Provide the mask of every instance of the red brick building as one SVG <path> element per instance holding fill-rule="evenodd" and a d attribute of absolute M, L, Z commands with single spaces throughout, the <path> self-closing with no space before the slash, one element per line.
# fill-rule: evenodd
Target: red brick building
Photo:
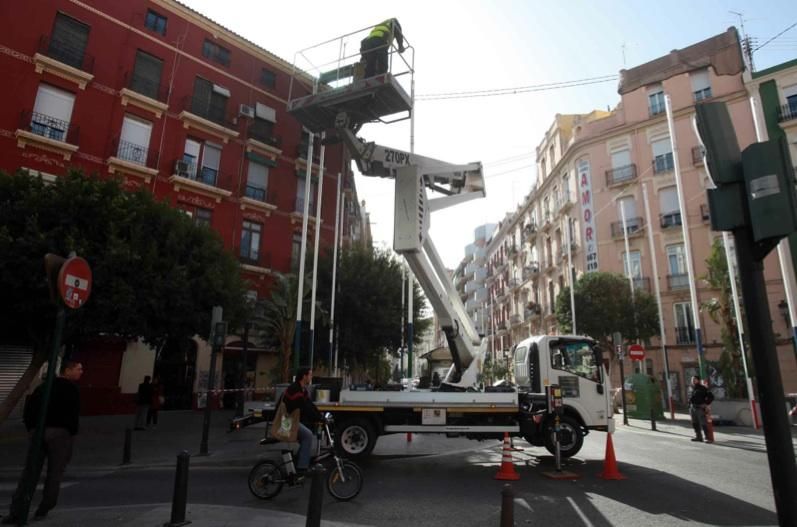
<path fill-rule="evenodd" d="M 4 20 L 0 43 L 0 70 L 5 78 L 0 90 L 0 170 L 13 171 L 22 167 L 49 180 L 74 166 L 86 172 L 120 176 L 129 189 L 145 188 L 220 233 L 227 248 L 240 258 L 243 276 L 252 285 L 250 294 L 262 297 L 268 293 L 272 272 L 288 272 L 297 261 L 301 235 L 308 136 L 286 110 L 292 65 L 185 6 L 170 0 L 107 2 L 96 0 L 33 1 L 0 3 L 0 20 Z M 100 379 L 88 368 L 83 384 L 122 398 L 133 392 L 143 376 L 152 372 L 154 353 L 139 344 L 97 346 L 96 360 L 104 362 Z M 337 173 L 344 173 L 347 207 L 344 216 L 344 243 L 359 240 L 365 232 L 350 168 L 340 145 L 326 147 L 322 206 L 321 247 L 331 247 L 334 237 Z M 176 375 L 186 381 L 192 369 L 193 392 L 208 360 L 199 342 L 193 366 L 188 358 Z M 311 215 L 315 214 L 319 146 L 315 144 Z M 268 361 L 259 356 L 254 370 L 267 367 Z M 312 241 L 315 218 L 310 217 L 310 237 Z"/>

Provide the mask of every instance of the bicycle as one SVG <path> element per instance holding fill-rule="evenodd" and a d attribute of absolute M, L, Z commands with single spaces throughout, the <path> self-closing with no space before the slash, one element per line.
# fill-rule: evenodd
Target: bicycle
<path fill-rule="evenodd" d="M 317 445 L 316 453 L 311 459 L 311 466 L 320 463 L 327 468 L 327 478 L 326 485 L 330 494 L 338 501 L 348 501 L 356 497 L 362 489 L 363 477 L 361 469 L 353 461 L 339 457 L 334 450 L 334 441 L 327 422 L 316 429 Z M 282 463 L 280 464 L 272 460 L 264 460 L 254 465 L 248 476 L 248 484 L 250 492 L 256 497 L 264 500 L 273 498 L 279 494 L 285 484 L 292 488 L 302 488 L 305 477 L 297 477 L 295 466 L 294 447 L 289 449 L 282 449 Z M 272 438 L 265 438 L 260 441 L 260 445 L 266 445 L 280 443 L 280 441 Z"/>

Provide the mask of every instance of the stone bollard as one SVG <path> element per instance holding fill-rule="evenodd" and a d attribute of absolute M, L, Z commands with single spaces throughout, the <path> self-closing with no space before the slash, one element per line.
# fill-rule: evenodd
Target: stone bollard
<path fill-rule="evenodd" d="M 501 518 L 500 523 L 500 527 L 514 527 L 514 516 L 513 512 L 514 502 L 514 493 L 511 484 L 505 484 L 502 489 L 501 493 L 502 497 Z"/>
<path fill-rule="evenodd" d="M 123 452 L 123 458 L 122 465 L 127 465 L 131 463 L 132 436 L 132 431 L 129 427 L 125 431 L 125 436 Z"/>
<path fill-rule="evenodd" d="M 187 451 L 183 451 L 177 455 L 177 463 L 170 523 L 164 524 L 164 527 L 179 527 L 187 525 L 191 523 L 185 519 L 187 499 L 188 471 L 189 467 L 190 455 Z"/>
<path fill-rule="evenodd" d="M 311 478 L 311 488 L 306 519 L 306 527 L 320 527 L 321 523 L 321 517 L 323 501 L 323 494 L 324 478 L 327 470 L 320 464 L 315 464 L 308 472 Z"/>

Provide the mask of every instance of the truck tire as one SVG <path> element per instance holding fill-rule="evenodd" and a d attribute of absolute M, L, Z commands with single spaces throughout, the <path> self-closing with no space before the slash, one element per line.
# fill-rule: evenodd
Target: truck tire
<path fill-rule="evenodd" d="M 353 459 L 361 459 L 367 457 L 371 452 L 375 446 L 377 438 L 374 426 L 367 419 L 361 418 L 352 418 L 339 423 L 335 423 L 335 443 L 340 453 L 345 457 Z"/>
<path fill-rule="evenodd" d="M 577 420 L 569 416 L 565 415 L 560 417 L 560 432 L 561 436 L 560 451 L 562 458 L 568 458 L 577 454 L 583 446 L 583 434 L 580 426 Z M 554 420 L 551 418 L 546 422 L 544 435 L 545 447 L 550 453 L 555 455 L 555 443 Z"/>

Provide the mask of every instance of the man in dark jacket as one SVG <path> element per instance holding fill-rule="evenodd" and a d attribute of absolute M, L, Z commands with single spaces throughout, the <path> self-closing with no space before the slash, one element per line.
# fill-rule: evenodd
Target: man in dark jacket
<path fill-rule="evenodd" d="M 709 392 L 707 387 L 700 382 L 702 380 L 696 375 L 692 377 L 692 392 L 689 400 L 690 406 L 690 415 L 696 436 L 692 441 L 699 442 L 704 442 L 703 433 L 708 437 L 706 414 L 706 410 L 708 406 L 713 400 L 713 395 Z"/>
<path fill-rule="evenodd" d="M 10 515 L 3 518 L 2 524 L 17 524 L 20 520 L 20 510 L 27 491 L 25 483 L 30 479 L 38 481 L 46 457 L 47 463 L 47 473 L 41 502 L 34 515 L 34 519 L 43 519 L 56 504 L 60 489 L 60 484 L 66 467 L 71 458 L 74 436 L 78 433 L 80 404 L 79 390 L 76 384 L 83 372 L 82 364 L 75 361 L 65 361 L 62 375 L 54 379 L 45 421 L 42 451 L 38 465 L 33 467 L 34 473 L 29 476 L 23 471 L 10 508 Z M 35 389 L 26 403 L 24 410 L 24 422 L 31 438 L 38 423 L 44 384 Z"/>
<path fill-rule="evenodd" d="M 153 387 L 151 383 L 151 377 L 147 375 L 142 383 L 139 384 L 137 393 L 136 404 L 136 414 L 134 430 L 141 431 L 146 430 L 145 425 L 145 421 L 151 405 L 153 393 Z"/>
<path fill-rule="evenodd" d="M 283 397 L 286 409 L 289 414 L 298 409 L 300 410 L 300 420 L 298 438 L 300 445 L 296 469 L 299 476 L 303 475 L 309 467 L 311 455 L 311 449 L 314 435 L 310 428 L 325 420 L 312 401 L 307 388 L 312 382 L 312 369 L 308 367 L 302 367 L 297 370 L 294 381 L 286 390 Z"/>

